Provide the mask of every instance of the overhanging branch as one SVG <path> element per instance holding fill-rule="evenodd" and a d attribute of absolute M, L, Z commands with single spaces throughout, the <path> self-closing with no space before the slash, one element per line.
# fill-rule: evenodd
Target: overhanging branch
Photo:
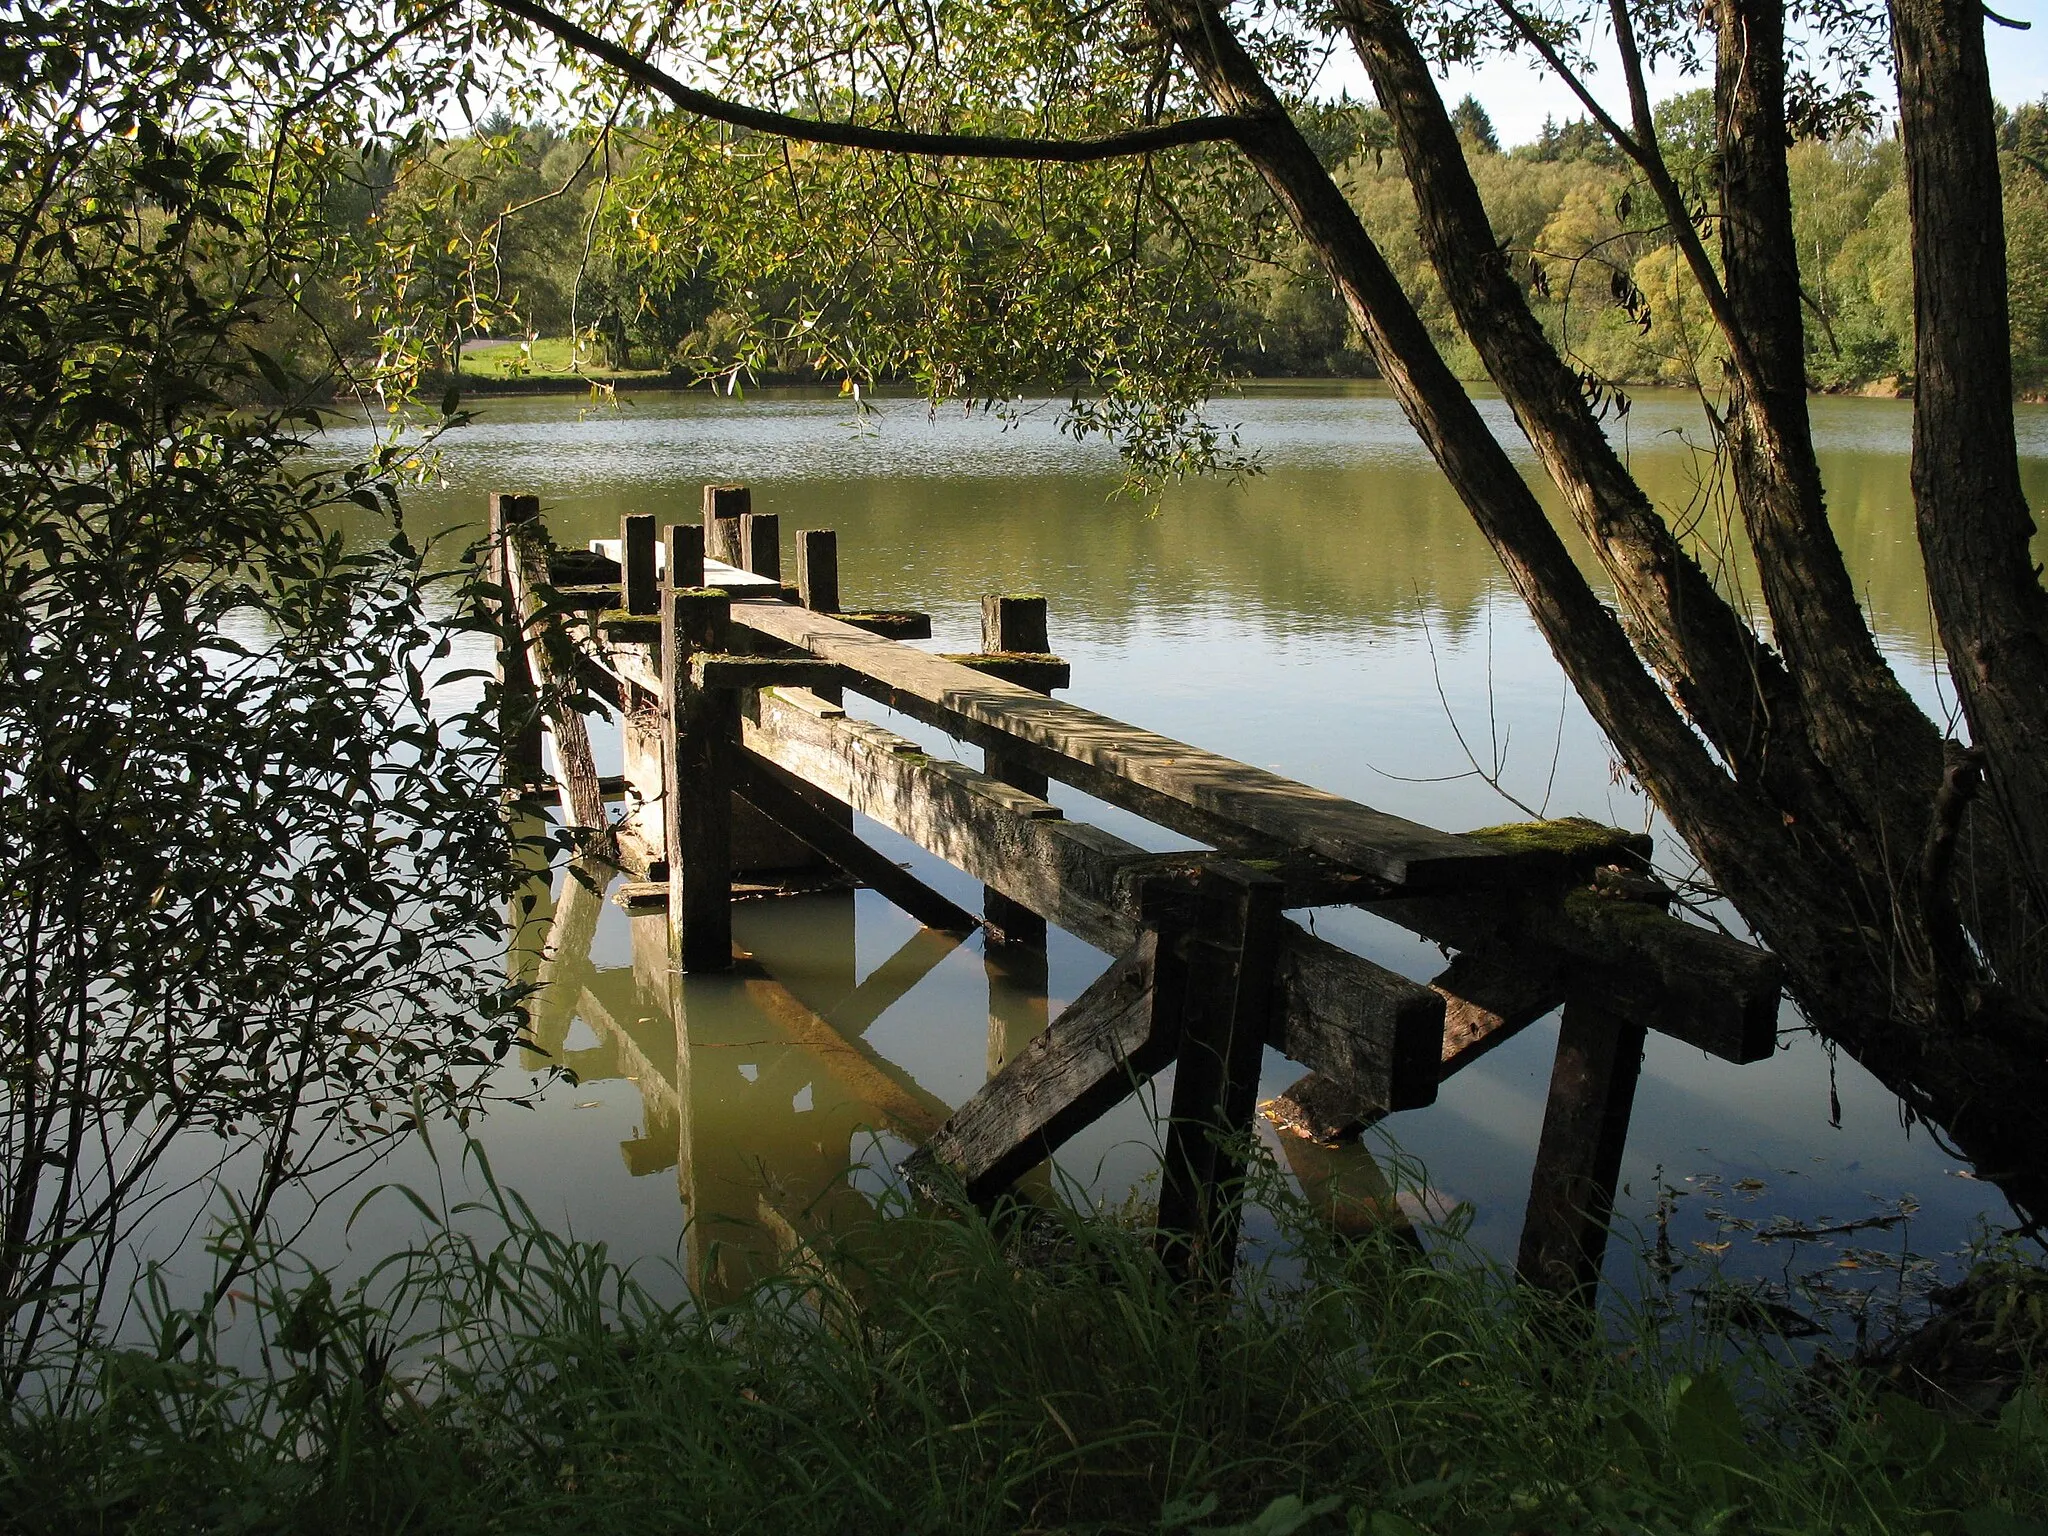
<path fill-rule="evenodd" d="M 1073 163 L 1092 163 L 1203 143 L 1241 142 L 1255 130 L 1253 120 L 1240 116 L 1209 116 L 1140 127 L 1103 135 L 1060 140 L 1021 136 L 920 132 L 808 118 L 747 106 L 686 85 L 638 55 L 532 0 L 485 0 L 490 6 L 542 29 L 570 48 L 612 67 L 637 84 L 664 97 L 687 112 L 732 125 L 804 142 L 907 155 Z"/>

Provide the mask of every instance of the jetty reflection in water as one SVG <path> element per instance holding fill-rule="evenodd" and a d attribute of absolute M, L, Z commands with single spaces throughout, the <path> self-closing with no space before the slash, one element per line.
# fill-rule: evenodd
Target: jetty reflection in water
<path fill-rule="evenodd" d="M 779 1267 L 821 1231 L 844 1230 L 874 1213 L 873 1192 L 895 1162 L 945 1120 L 953 1107 L 863 1037 L 946 961 L 980 969 L 988 1002 L 983 1074 L 992 1076 L 1053 1017 L 1045 951 L 918 929 L 862 977 L 858 967 L 857 892 L 839 889 L 740 903 L 734 914 L 740 959 L 730 973 L 684 977 L 674 965 L 664 906 L 624 906 L 607 896 L 617 877 L 603 867 L 580 866 L 558 875 L 552 908 L 527 921 L 534 993 L 524 1071 L 566 1068 L 581 1089 L 612 1081 L 632 1084 L 640 1100 L 639 1124 L 618 1146 L 627 1172 L 636 1179 L 672 1172 L 684 1218 L 686 1274 L 706 1299 L 728 1298 Z M 1368 1146 L 1323 1146 L 1285 1134 L 1271 1139 L 1311 1205 L 1341 1228 L 1357 1230 L 1383 1222 L 1407 1233 L 1411 1224 Z M 1123 1150 L 1141 1161 L 1154 1150 L 1141 1105 L 1122 1113 Z M 601 964 L 597 934 L 603 921 L 625 925 L 631 950 L 624 963 Z M 1019 1193 L 1042 1202 L 1058 1198 L 1049 1167 L 1020 1179 Z"/>

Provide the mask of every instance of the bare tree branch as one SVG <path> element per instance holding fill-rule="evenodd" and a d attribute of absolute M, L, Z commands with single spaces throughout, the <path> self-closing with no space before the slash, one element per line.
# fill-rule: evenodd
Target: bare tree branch
<path fill-rule="evenodd" d="M 637 84 L 664 97 L 685 111 L 732 125 L 806 142 L 906 155 L 1059 162 L 1081 165 L 1203 143 L 1241 142 L 1258 128 L 1249 118 L 1225 115 L 1188 119 L 1082 138 L 1046 139 L 1017 136 L 922 132 L 808 118 L 748 106 L 687 86 L 637 54 L 594 33 L 532 0 L 485 0 L 492 7 L 533 24 L 575 50 L 609 65 Z"/>

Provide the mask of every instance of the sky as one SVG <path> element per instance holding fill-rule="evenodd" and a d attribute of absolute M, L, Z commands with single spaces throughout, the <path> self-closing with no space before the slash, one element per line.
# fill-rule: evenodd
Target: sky
<path fill-rule="evenodd" d="M 1522 58 L 1494 59 L 1478 70 L 1459 69 L 1445 77 L 1445 99 L 1454 102 L 1469 91 L 1488 111 L 1504 147 L 1535 140 L 1547 115 L 1561 121 L 1586 114 L 1566 87 Z M 2028 32 L 1986 26 L 1994 97 L 2004 104 L 2015 105 L 2048 96 L 2048 0 L 1994 0 L 1993 8 L 2002 15 L 2033 23 Z M 1345 88 L 1357 99 L 1372 99 L 1362 68 L 1346 50 L 1333 58 L 1321 84 L 1332 95 Z M 1610 110 L 1625 120 L 1626 104 L 1618 69 L 1609 62 L 1589 82 Z M 1688 78 L 1669 72 L 1650 77 L 1653 101 L 1711 83 L 1706 75 Z"/>

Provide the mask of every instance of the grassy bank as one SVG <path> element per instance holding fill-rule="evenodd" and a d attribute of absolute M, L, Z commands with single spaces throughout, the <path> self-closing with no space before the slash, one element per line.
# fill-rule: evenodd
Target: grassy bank
<path fill-rule="evenodd" d="M 15 1530 L 937 1532 L 1242 1530 L 1247 1532 L 1856 1531 L 2011 1536 L 2048 1530 L 2048 1420 L 2035 1387 L 1983 1422 L 1954 1421 L 1848 1376 L 1825 1389 L 1754 1339 L 1695 1325 L 1610 1320 L 1594 1335 L 1572 1311 L 1519 1289 L 1441 1234 L 1426 1255 L 1392 1237 L 1342 1244 L 1280 1209 L 1294 1251 L 1287 1273 L 1249 1276 L 1232 1305 L 1201 1304 L 1167 1285 L 1141 1234 L 1113 1224 L 1057 1216 L 1033 1230 L 901 1212 L 793 1257 L 789 1271 L 722 1309 L 660 1305 L 599 1249 L 547 1234 L 503 1201 L 447 1227 L 343 1294 L 279 1261 L 241 1316 L 266 1338 L 261 1361 L 232 1369 L 211 1325 L 173 1363 L 132 1350 L 100 1359 L 91 1409 L 15 1415 L 0 1464 L 0 1521 Z"/>

